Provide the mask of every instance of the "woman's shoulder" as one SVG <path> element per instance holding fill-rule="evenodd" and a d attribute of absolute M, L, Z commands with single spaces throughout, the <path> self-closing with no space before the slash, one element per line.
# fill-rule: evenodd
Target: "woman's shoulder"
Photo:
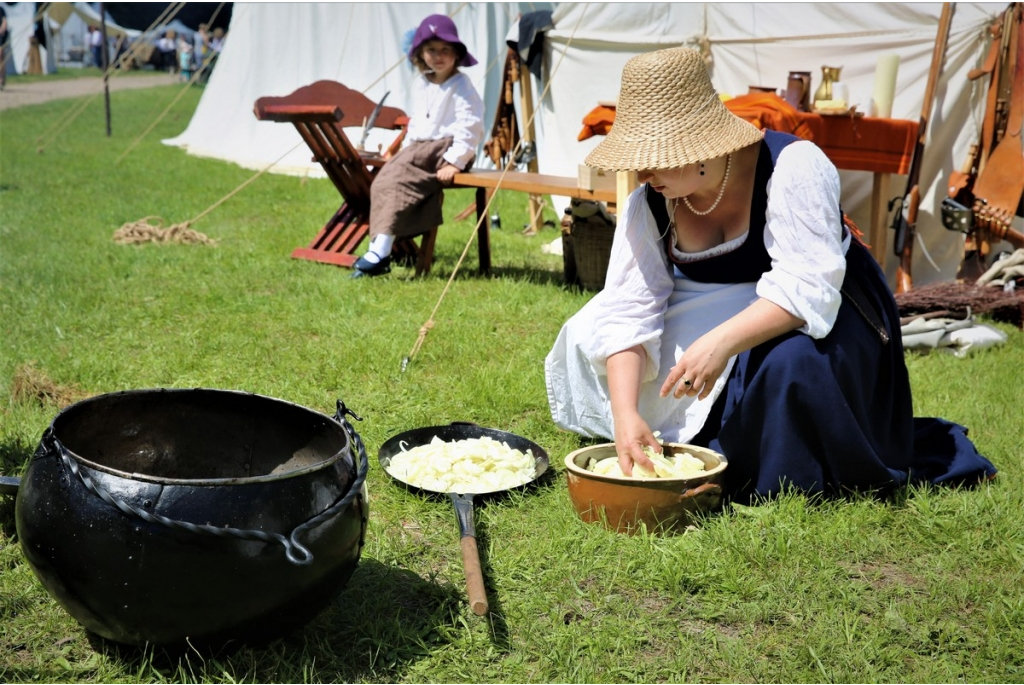
<path fill-rule="evenodd" d="M 789 197 L 791 193 L 809 192 L 815 196 L 823 192 L 828 196 L 840 194 L 840 180 L 838 170 L 820 147 L 811 141 L 801 139 L 786 145 L 778 154 L 771 176 L 770 186 L 776 189 L 782 189 L 782 193 L 769 193 L 775 197 Z"/>
<path fill-rule="evenodd" d="M 776 166 L 806 165 L 834 167 L 833 163 L 828 158 L 820 147 L 812 141 L 799 138 L 785 145 L 778 151 L 777 156 Z"/>

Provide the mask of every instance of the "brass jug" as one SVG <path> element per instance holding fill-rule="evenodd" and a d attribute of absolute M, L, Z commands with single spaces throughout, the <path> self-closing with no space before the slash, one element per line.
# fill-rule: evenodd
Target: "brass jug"
<path fill-rule="evenodd" d="M 822 81 L 815 92 L 813 100 L 816 102 L 822 100 L 829 100 L 833 99 L 832 86 L 833 83 L 840 80 L 840 75 L 842 67 L 836 67 L 822 66 Z"/>

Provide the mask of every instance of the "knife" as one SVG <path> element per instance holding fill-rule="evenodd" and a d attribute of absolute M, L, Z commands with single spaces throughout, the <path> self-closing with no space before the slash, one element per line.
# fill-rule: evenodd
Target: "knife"
<path fill-rule="evenodd" d="M 363 130 L 358 147 L 359 150 L 365 150 L 365 144 L 367 140 L 370 129 L 373 128 L 385 101 L 390 92 L 391 91 L 387 91 L 373 109 L 369 117 L 364 124 Z"/>

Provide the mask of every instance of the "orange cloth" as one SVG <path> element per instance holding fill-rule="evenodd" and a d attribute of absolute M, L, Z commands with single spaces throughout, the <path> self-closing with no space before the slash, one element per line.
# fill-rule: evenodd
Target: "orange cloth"
<path fill-rule="evenodd" d="M 583 123 L 585 125 L 578 136 L 578 141 L 582 141 L 594 135 L 607 135 L 615 118 L 616 111 L 614 107 L 600 105 L 583 117 Z"/>
<path fill-rule="evenodd" d="M 901 174 L 908 174 L 916 145 L 919 125 L 915 121 L 852 116 L 854 115 L 828 116 L 798 111 L 777 95 L 770 93 L 753 93 L 725 101 L 726 107 L 739 116 L 759 127 L 790 133 L 815 142 L 839 169 Z M 601 105 L 597 107 L 583 118 L 584 127 L 577 138 L 581 141 L 595 135 L 606 135 L 614 122 L 615 108 Z"/>
<path fill-rule="evenodd" d="M 804 139 L 815 140 L 813 132 L 795 108 L 774 93 L 752 93 L 724 101 L 727 109 L 761 129 L 768 129 L 792 134 Z"/>
<path fill-rule="evenodd" d="M 908 174 L 915 150 L 919 128 L 918 121 L 846 116 L 826 116 L 808 113 L 800 114 L 814 133 L 814 139 L 838 169 L 867 171 L 881 173 Z"/>

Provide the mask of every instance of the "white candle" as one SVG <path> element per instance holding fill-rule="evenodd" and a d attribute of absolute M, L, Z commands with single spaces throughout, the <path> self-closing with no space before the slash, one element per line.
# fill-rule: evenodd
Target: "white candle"
<path fill-rule="evenodd" d="M 871 105 L 871 113 L 873 117 L 890 118 L 892 114 L 892 106 L 895 92 L 897 71 L 899 64 L 899 55 L 891 53 L 879 55 L 876 68 Z"/>

